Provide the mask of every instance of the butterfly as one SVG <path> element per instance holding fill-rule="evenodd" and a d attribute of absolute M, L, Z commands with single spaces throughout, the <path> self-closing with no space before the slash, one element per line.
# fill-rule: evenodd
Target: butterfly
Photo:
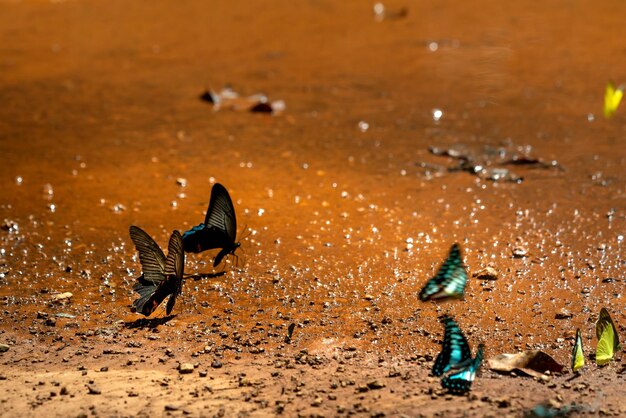
<path fill-rule="evenodd" d="M 451 393 L 458 394 L 462 394 L 466 393 L 471 389 L 471 385 L 481 365 L 483 357 L 484 345 L 480 344 L 475 358 L 467 360 L 466 362 L 458 366 L 458 370 L 445 376 L 441 381 L 442 387 L 448 389 Z"/>
<path fill-rule="evenodd" d="M 455 243 L 450 250 L 447 258 L 440 267 L 436 275 L 428 281 L 421 291 L 419 296 L 422 301 L 443 299 L 450 298 L 463 298 L 464 290 L 468 276 L 462 260 L 460 245 Z"/>
<path fill-rule="evenodd" d="M 582 340 L 580 329 L 576 329 L 576 336 L 575 343 L 572 350 L 572 359 L 571 366 L 573 372 L 576 372 L 583 367 L 585 362 L 584 358 Z"/>
<path fill-rule="evenodd" d="M 135 311 L 147 316 L 151 315 L 164 299 L 169 296 L 166 308 L 167 316 L 172 311 L 177 295 L 181 295 L 184 265 L 184 256 L 182 239 L 179 231 L 174 231 L 169 239 L 168 256 L 166 257 L 156 242 L 144 231 L 140 227 L 130 226 L 130 236 L 138 252 L 142 269 L 142 274 L 132 288 L 141 296 L 132 303 Z"/>
<path fill-rule="evenodd" d="M 616 88 L 613 83 L 609 81 L 606 86 L 604 102 L 604 115 L 607 119 L 613 116 L 617 109 L 623 97 L 624 93 L 624 86 L 622 85 Z"/>
<path fill-rule="evenodd" d="M 235 242 L 237 230 L 235 212 L 233 204 L 228 192 L 225 187 L 217 182 L 212 189 L 210 200 L 204 222 L 190 229 L 183 234 L 183 245 L 185 252 L 199 253 L 209 249 L 222 248 L 214 260 L 213 266 L 216 267 L 226 255 L 230 254 L 234 255 L 235 251 L 240 246 L 240 242 Z"/>
<path fill-rule="evenodd" d="M 603 366 L 609 363 L 613 358 L 616 351 L 619 351 L 620 347 L 618 334 L 615 326 L 606 308 L 602 308 L 600 312 L 599 317 L 596 323 L 596 335 L 598 340 L 596 352 L 596 364 L 599 366 Z"/>
<path fill-rule="evenodd" d="M 468 342 L 455 321 L 449 316 L 445 315 L 440 320 L 444 327 L 444 338 L 441 351 L 437 356 L 432 369 L 433 376 L 440 376 L 456 366 L 465 362 L 471 359 L 471 351 Z"/>

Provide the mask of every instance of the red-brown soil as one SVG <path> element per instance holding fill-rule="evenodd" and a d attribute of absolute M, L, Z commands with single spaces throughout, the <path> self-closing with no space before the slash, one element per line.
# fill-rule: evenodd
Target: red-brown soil
<path fill-rule="evenodd" d="M 626 107 L 608 121 L 601 116 L 605 82 L 626 83 L 626 4 L 619 1 L 504 2 L 487 0 L 471 1 L 386 2 L 387 19 L 376 20 L 372 3 L 360 1 L 248 1 L 0 1 L 0 299 L 2 307 L 0 342 L 10 348 L 0 355 L 0 403 L 2 416 L 297 416 L 519 416 L 540 402 L 583 405 L 582 415 L 626 415 L 622 353 L 608 367 L 597 368 L 590 358 L 578 378 L 568 371 L 574 330 L 581 327 L 586 356 L 596 351 L 595 320 L 601 307 L 607 307 L 626 341 L 624 234 L 626 230 Z M 161 308 L 150 320 L 130 312 L 140 265 L 127 231 L 130 224 L 142 227 L 163 247 L 173 229 L 184 231 L 203 220 L 213 182 L 225 184 L 235 202 L 242 245 L 237 266 L 231 258 L 222 276 L 188 278 L 171 317 Z M 443 334 L 437 316 L 447 311 L 457 319 L 474 349 L 484 341 L 487 359 L 503 352 L 541 348 L 566 366 L 566 373 L 535 379 L 494 374 L 484 365 L 468 397 L 447 395 L 429 372 Z M 558 167 L 505 166 L 524 179 L 521 183 L 489 181 L 464 171 L 447 171 L 458 161 L 429 153 L 429 146 L 459 146 L 481 151 L 484 146 L 525 149 L 545 162 L 558 161 Z M 461 243 L 470 275 L 490 265 L 499 273 L 496 281 L 469 280 L 464 300 L 441 304 L 420 302 L 417 294 L 455 241 Z M 220 89 L 228 84 L 245 96 L 261 92 L 286 102 L 286 111 L 274 116 L 222 108 L 217 111 L 197 97 L 207 88 Z M 213 252 L 187 256 L 186 273 L 212 273 Z M 289 323 L 297 323 L 291 344 L 283 342 Z M 196 364 L 192 374 L 179 374 L 178 363 Z M 72 292 L 70 300 L 51 301 L 59 292 Z M 433 109 L 444 111 L 440 121 L 433 120 Z"/>

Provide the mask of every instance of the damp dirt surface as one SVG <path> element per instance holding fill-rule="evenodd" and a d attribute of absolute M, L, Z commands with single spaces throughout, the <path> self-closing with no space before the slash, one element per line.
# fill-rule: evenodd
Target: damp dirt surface
<path fill-rule="evenodd" d="M 626 416 L 625 366 L 620 352 L 609 366 L 599 369 L 589 357 L 596 350 L 595 320 L 601 307 L 607 307 L 625 341 L 626 108 L 607 121 L 601 116 L 605 82 L 626 82 L 625 2 L 443 1 L 387 2 L 383 14 L 374 14 L 373 2 L 312 0 L 300 2 L 94 1 L 0 1 L 0 296 L 0 406 L 3 416 L 379 416 L 520 416 L 538 403 L 582 406 L 581 415 Z M 161 306 L 150 319 L 131 312 L 133 284 L 142 271 L 127 229 L 139 225 L 164 248 L 172 229 L 183 231 L 202 222 L 214 182 L 227 186 L 236 208 L 241 248 L 219 269 L 211 267 L 216 251 L 186 255 L 184 289 L 169 317 Z M 429 372 L 444 334 L 437 317 L 445 312 L 455 317 L 474 350 L 484 342 L 486 358 L 531 349 L 544 350 L 565 366 L 564 372 L 535 378 L 495 374 L 484 365 L 468 396 L 451 396 Z M 458 241 L 470 275 L 463 300 L 445 303 L 421 302 L 417 294 Z M 220 90 L 227 85 L 245 97 L 259 92 L 286 104 L 286 110 L 273 115 L 231 106 L 216 108 L 198 98 L 207 89 Z M 570 353 L 576 328 L 582 331 L 586 365 L 579 377 L 570 373 Z M 487 267 L 495 268 L 497 280 L 481 280 L 472 276 Z M 291 323 L 296 324 L 290 343 L 284 340 Z M 180 373 L 179 365 L 189 363 L 191 374 Z"/>

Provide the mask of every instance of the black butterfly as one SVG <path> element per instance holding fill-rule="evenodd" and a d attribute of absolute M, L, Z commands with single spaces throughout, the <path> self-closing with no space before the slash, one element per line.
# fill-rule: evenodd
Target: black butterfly
<path fill-rule="evenodd" d="M 441 322 L 444 326 L 444 338 L 441 351 L 438 355 L 433 366 L 432 372 L 434 376 L 440 376 L 456 366 L 465 362 L 471 358 L 471 351 L 468 342 L 455 321 L 450 317 L 446 315 L 441 318 Z"/>
<path fill-rule="evenodd" d="M 437 299 L 458 298 L 463 298 L 464 290 L 468 276 L 462 261 L 460 245 L 455 243 L 451 248 L 448 257 L 441 266 L 435 276 L 429 280 L 420 292 L 419 296 L 422 301 Z"/>
<path fill-rule="evenodd" d="M 237 230 L 235 213 L 233 204 L 228 192 L 225 187 L 217 182 L 212 189 L 210 200 L 204 222 L 192 228 L 184 233 L 182 238 L 185 252 L 199 253 L 210 249 L 221 248 L 214 261 L 213 266 L 217 266 L 227 254 L 233 254 L 240 245 L 239 241 L 235 243 Z"/>
<path fill-rule="evenodd" d="M 173 232 L 169 241 L 167 259 L 158 245 L 147 233 L 138 227 L 130 226 L 130 236 L 139 254 L 142 270 L 142 274 L 132 288 L 141 296 L 132 303 L 135 311 L 147 316 L 151 315 L 154 311 L 166 297 L 170 296 L 166 306 L 166 314 L 171 314 L 177 295 L 181 294 L 184 266 L 184 255 L 182 238 L 178 231 Z"/>
<path fill-rule="evenodd" d="M 443 378 L 441 382 L 442 386 L 454 394 L 466 394 L 471 388 L 472 383 L 482 363 L 484 349 L 484 345 L 480 343 L 475 359 L 469 359 L 464 363 L 458 366 L 458 371 L 449 374 Z"/>

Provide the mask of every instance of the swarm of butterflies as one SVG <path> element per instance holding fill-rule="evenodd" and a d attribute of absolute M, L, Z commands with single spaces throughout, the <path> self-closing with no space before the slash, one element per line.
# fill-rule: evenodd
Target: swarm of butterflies
<path fill-rule="evenodd" d="M 166 307 L 167 316 L 171 313 L 177 296 L 181 294 L 184 271 L 185 252 L 199 253 L 211 249 L 220 249 L 213 263 L 214 268 L 228 255 L 234 255 L 240 244 L 236 239 L 237 226 L 234 207 L 228 191 L 217 182 L 213 187 L 204 222 L 181 234 L 174 230 L 169 240 L 167 258 L 156 243 L 147 233 L 137 226 L 130 226 L 130 236 L 139 254 L 142 273 L 133 287 L 140 297 L 133 302 L 134 311 L 149 317 L 169 295 Z M 483 360 L 484 344 L 480 343 L 474 358 L 467 340 L 455 320 L 448 315 L 443 315 L 440 320 L 445 329 L 441 352 L 437 355 L 432 370 L 433 376 L 443 376 L 440 384 L 452 394 L 463 394 L 469 392 Z M 420 292 L 418 297 L 423 301 L 438 301 L 463 298 L 468 276 L 462 257 L 460 244 L 455 243 L 434 277 L 428 280 Z M 596 326 L 597 342 L 596 363 L 600 366 L 608 364 L 620 349 L 617 331 L 607 310 L 602 308 Z M 572 370 L 577 373 L 584 364 L 581 332 L 578 328 L 572 355 Z M 290 335 L 294 329 L 290 325 Z"/>
<path fill-rule="evenodd" d="M 474 359 L 467 340 L 455 320 L 448 315 L 443 315 L 440 320 L 444 328 L 444 335 L 441 351 L 436 358 L 432 370 L 433 376 L 443 376 L 440 384 L 452 394 L 464 394 L 470 391 L 472 383 L 480 368 L 484 353 L 484 345 L 480 343 Z M 419 295 L 422 301 L 451 299 L 463 297 L 468 275 L 463 263 L 460 246 L 455 243 L 451 248 L 447 258 L 438 270 L 437 274 L 426 283 Z M 597 366 L 607 365 L 621 349 L 617 330 L 606 308 L 602 308 L 596 323 L 596 336 L 598 341 L 595 359 Z M 576 374 L 584 366 L 584 359 L 581 332 L 577 328 L 575 341 L 572 352 L 572 369 Z"/>
<path fill-rule="evenodd" d="M 208 208 L 204 222 L 185 232 L 182 236 L 178 230 L 173 231 L 169 240 L 167 258 L 158 245 L 147 233 L 137 226 L 130 226 L 130 236 L 138 252 L 142 269 L 142 274 L 132 288 L 139 294 L 139 298 L 133 302 L 133 310 L 146 316 L 150 316 L 163 301 L 169 296 L 166 308 L 167 315 L 171 314 L 177 295 L 181 294 L 182 290 L 185 256 L 185 252 L 198 253 L 211 249 L 221 249 L 213 261 L 214 268 L 228 255 L 234 255 L 240 243 L 236 241 L 236 218 L 233 204 L 229 194 L 225 187 L 217 183 L 213 186 Z"/>

